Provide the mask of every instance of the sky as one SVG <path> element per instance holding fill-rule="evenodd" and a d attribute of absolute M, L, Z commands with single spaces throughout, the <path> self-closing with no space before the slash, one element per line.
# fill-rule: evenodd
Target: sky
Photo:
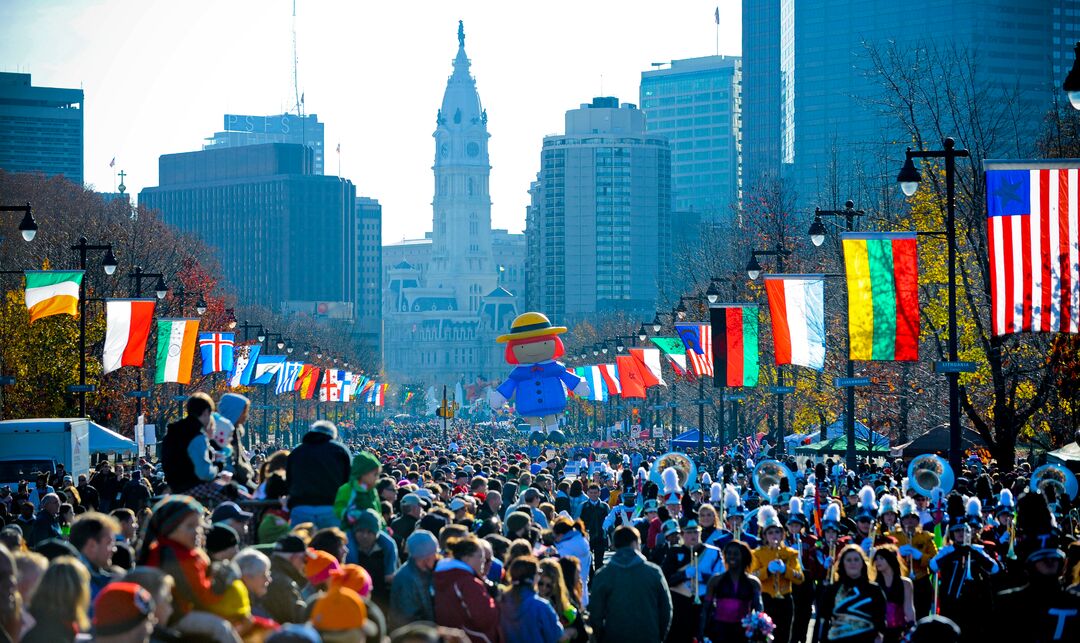
<path fill-rule="evenodd" d="M 637 104 L 641 72 L 657 62 L 715 54 L 740 55 L 741 0 L 549 0 L 540 3 L 517 0 L 296 0 L 298 82 L 307 114 L 316 114 L 325 127 L 325 173 L 338 174 L 337 144 L 341 145 L 340 174 L 357 185 L 357 194 L 378 199 L 383 207 L 383 243 L 419 237 L 431 229 L 435 119 L 457 47 L 457 20 L 464 20 L 466 49 L 489 122 L 493 227 L 522 231 L 530 181 L 535 180 L 543 136 L 563 133 L 564 112 L 603 94 Z M 266 115 L 295 110 L 291 0 L 0 0 L 0 71 L 31 73 L 34 86 L 81 87 L 85 93 L 85 181 L 99 191 L 114 191 L 117 171 L 124 170 L 129 194 L 157 184 L 159 155 L 201 149 L 205 139 L 222 128 L 225 113 Z"/>

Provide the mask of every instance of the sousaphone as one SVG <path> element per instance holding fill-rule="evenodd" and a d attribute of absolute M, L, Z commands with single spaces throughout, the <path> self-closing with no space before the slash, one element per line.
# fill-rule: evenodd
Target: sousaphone
<path fill-rule="evenodd" d="M 933 488 L 941 488 L 943 495 L 948 494 L 952 489 L 955 483 L 955 475 L 949 463 L 939 456 L 932 454 L 923 454 L 914 458 L 909 465 L 907 474 L 910 488 L 926 498 L 931 498 Z"/>
<path fill-rule="evenodd" d="M 778 460 L 762 460 L 756 464 L 751 477 L 754 488 L 762 498 L 768 500 L 768 489 L 774 485 L 780 486 L 781 479 L 786 478 L 788 482 L 788 494 L 794 493 L 796 489 L 796 481 L 793 472 Z"/>
<path fill-rule="evenodd" d="M 1078 491 L 1078 481 L 1074 474 L 1063 466 L 1056 464 L 1046 464 L 1039 467 L 1033 472 L 1030 485 L 1031 491 L 1041 493 L 1048 487 L 1053 488 L 1057 497 L 1067 496 L 1071 499 L 1076 499 Z"/>
<path fill-rule="evenodd" d="M 695 463 L 685 454 L 678 452 L 670 452 L 659 457 L 653 462 L 649 474 L 649 480 L 655 483 L 662 489 L 664 485 L 661 478 L 662 472 L 670 466 L 676 470 L 680 487 L 685 491 L 689 491 L 695 489 L 697 485 L 697 472 Z"/>

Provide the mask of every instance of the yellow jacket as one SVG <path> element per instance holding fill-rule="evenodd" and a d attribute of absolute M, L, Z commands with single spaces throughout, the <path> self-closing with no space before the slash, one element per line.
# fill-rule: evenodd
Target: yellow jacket
<path fill-rule="evenodd" d="M 763 593 L 776 598 L 788 595 L 792 590 L 792 585 L 802 583 L 804 579 L 803 571 L 796 550 L 786 546 L 774 547 L 763 544 L 753 551 L 750 572 L 760 580 Z M 786 567 L 784 574 L 775 574 L 768 571 L 768 564 L 777 559 L 782 560 Z"/>
<path fill-rule="evenodd" d="M 929 573 L 928 565 L 937 553 L 937 548 L 932 534 L 918 527 L 910 540 L 904 530 L 893 531 L 890 535 L 897 540 L 897 547 L 901 547 L 909 544 L 921 553 L 922 557 L 917 560 L 903 556 L 900 557 L 908 564 L 909 560 L 914 571 L 916 581 L 927 577 Z M 909 569 L 909 578 L 911 573 Z"/>

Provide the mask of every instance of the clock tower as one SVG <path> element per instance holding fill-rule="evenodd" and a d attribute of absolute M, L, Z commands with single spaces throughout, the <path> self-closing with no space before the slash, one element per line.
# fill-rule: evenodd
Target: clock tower
<path fill-rule="evenodd" d="M 433 135 L 435 145 L 432 249 L 428 287 L 454 289 L 457 310 L 474 312 L 480 309 L 481 299 L 497 286 L 497 267 L 492 260 L 489 183 L 490 169 L 488 147 L 487 115 L 481 104 L 474 79 L 469 72 L 470 62 L 465 52 L 463 22 L 458 21 L 458 49 L 437 118 L 437 127 Z"/>

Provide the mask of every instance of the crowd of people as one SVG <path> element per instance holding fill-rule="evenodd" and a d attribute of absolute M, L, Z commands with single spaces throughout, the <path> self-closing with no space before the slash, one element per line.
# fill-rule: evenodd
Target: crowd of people
<path fill-rule="evenodd" d="M 490 431 L 456 421 L 447 440 L 438 424 L 422 422 L 344 435 L 329 421 L 314 422 L 294 448 L 244 448 L 248 398 L 232 393 L 217 401 L 197 392 L 186 402 L 186 417 L 167 427 L 158 460 L 141 458 L 126 465 L 102 461 L 75 481 L 61 468 L 0 494 L 0 641 L 61 643 L 80 640 L 126 643 L 181 641 L 551 643 L 558 641 L 728 642 L 1031 641 L 1080 640 L 1080 555 L 1072 499 L 1052 486 L 1030 491 L 1031 462 L 1004 473 L 992 463 L 970 459 L 949 492 L 910 483 L 903 461 L 868 461 L 849 471 L 839 462 L 786 458 L 772 469 L 786 475 L 761 476 L 745 443 L 674 456 L 643 445 L 610 449 L 530 447 L 499 439 Z M 692 460 L 701 476 L 691 477 L 680 463 Z"/>

